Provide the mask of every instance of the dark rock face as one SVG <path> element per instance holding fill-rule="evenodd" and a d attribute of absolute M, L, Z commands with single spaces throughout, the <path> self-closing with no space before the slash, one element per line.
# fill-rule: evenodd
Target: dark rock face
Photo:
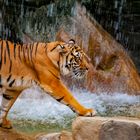
<path fill-rule="evenodd" d="M 61 26 L 66 20 L 68 16 L 72 15 L 72 7 L 74 7 L 74 0 L 66 1 L 56 1 L 55 3 L 51 1 L 46 2 L 42 0 L 42 1 L 37 2 L 33 1 L 29 1 L 17 2 L 13 0 L 14 1 L 5 1 L 1 3 L 2 7 L 0 12 L 1 14 L 1 18 L 2 20 L 0 22 L 1 26 L 0 31 L 0 36 L 5 39 L 10 39 L 16 41 L 14 40 L 20 41 L 18 40 L 25 42 L 24 39 L 24 34 L 28 35 L 32 40 L 39 41 L 54 41 L 55 39 L 55 35 L 58 30 Z"/>
<path fill-rule="evenodd" d="M 29 33 L 33 35 L 33 39 L 37 40 L 41 40 L 48 41 L 54 40 L 54 34 L 60 26 L 60 20 L 64 21 L 67 16 L 71 16 L 74 12 L 73 10 L 75 6 L 75 0 L 64 1 L 66 0 L 57 1 L 59 0 L 37 0 L 39 1 L 31 0 L 24 0 L 20 1 L 12 0 L 4 0 L 0 2 L 0 8 L 1 6 L 0 13 L 0 36 L 4 38 L 9 38 L 15 41 L 21 41 L 24 33 Z M 140 4 L 139 0 L 113 0 L 115 1 L 109 0 L 103 0 L 99 1 L 95 0 L 79 0 L 81 4 L 85 6 L 88 12 L 113 36 L 122 44 L 131 56 L 140 72 L 140 60 L 139 62 L 140 50 L 139 48 L 140 44 L 140 39 L 139 41 L 140 35 Z"/>
<path fill-rule="evenodd" d="M 140 39 L 139 41 L 140 35 L 140 1 L 138 0 L 112 0 L 103 0 L 99 1 L 95 0 L 81 0 L 81 3 L 86 6 L 86 8 L 90 13 L 90 14 L 94 16 L 94 17 L 103 27 L 105 29 L 118 41 L 121 43 L 130 54 L 136 65 L 140 72 L 140 61 L 138 60 L 140 55 L 140 47 L 139 49 L 140 43 Z"/>

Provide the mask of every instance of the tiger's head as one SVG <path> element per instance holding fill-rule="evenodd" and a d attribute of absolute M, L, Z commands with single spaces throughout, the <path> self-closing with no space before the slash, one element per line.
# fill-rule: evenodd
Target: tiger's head
<path fill-rule="evenodd" d="M 86 54 L 83 51 L 80 47 L 80 46 L 77 45 L 74 40 L 70 40 L 68 43 L 60 44 L 60 46 L 62 50 L 60 53 L 60 59 L 59 63 L 60 71 L 63 75 L 67 75 L 70 74 L 74 77 L 78 79 L 83 78 L 86 74 L 89 68 L 89 61 L 90 61 Z"/>

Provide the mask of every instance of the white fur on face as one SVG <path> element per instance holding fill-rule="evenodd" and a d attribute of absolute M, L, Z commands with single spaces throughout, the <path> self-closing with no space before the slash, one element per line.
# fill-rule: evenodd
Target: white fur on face
<path fill-rule="evenodd" d="M 70 71 L 66 66 L 66 58 L 65 57 L 67 56 L 63 56 L 61 59 L 60 64 L 60 70 L 62 75 L 67 75 L 71 72 Z"/>

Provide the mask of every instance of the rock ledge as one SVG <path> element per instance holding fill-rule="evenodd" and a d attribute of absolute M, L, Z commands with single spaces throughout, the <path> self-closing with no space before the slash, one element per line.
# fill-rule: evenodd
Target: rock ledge
<path fill-rule="evenodd" d="M 24 135 L 20 133 L 16 132 L 16 130 L 7 130 L 0 128 L 0 140 L 140 140 L 140 119 L 135 118 L 119 117 L 78 117 L 73 121 L 72 128 L 72 132 L 63 131 L 58 133 L 52 133 L 48 134 L 42 133 L 38 134 L 32 138 Z"/>
<path fill-rule="evenodd" d="M 140 120 L 135 118 L 117 117 L 116 118 L 100 117 L 89 118 L 85 117 L 78 117 L 73 123 L 72 128 L 73 136 L 74 140 L 140 140 Z"/>

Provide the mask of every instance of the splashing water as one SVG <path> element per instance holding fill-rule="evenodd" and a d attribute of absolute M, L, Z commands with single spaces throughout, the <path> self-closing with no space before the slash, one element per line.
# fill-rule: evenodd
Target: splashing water
<path fill-rule="evenodd" d="M 74 113 L 66 106 L 56 101 L 51 97 L 43 92 L 39 88 L 35 87 L 24 91 L 22 94 L 23 96 L 16 101 L 10 113 L 10 116 L 14 118 L 30 119 L 37 120 L 47 120 L 47 118 L 54 118 L 57 120 L 63 118 L 63 116 L 74 116 Z M 115 93 L 111 95 L 105 93 L 99 94 L 95 94 L 85 91 L 80 91 L 76 89 L 75 90 L 71 90 L 75 98 L 83 105 L 89 108 L 95 108 L 100 115 L 109 115 L 114 113 L 114 115 L 126 115 L 135 116 L 136 114 L 135 110 L 130 110 L 131 105 L 132 106 L 140 106 L 140 96 L 130 96 L 126 94 L 119 93 Z M 122 112 L 122 114 L 119 114 L 120 109 Z M 112 106 L 112 111 L 109 110 L 110 107 L 110 110 Z M 128 112 L 126 112 L 126 108 Z"/>
<path fill-rule="evenodd" d="M 19 97 L 10 111 L 9 115 L 10 119 L 15 120 L 21 120 L 25 122 L 38 122 L 42 124 L 58 125 L 64 128 L 68 126 L 76 116 L 68 107 L 54 100 L 53 98 L 46 94 L 38 88 L 34 87 L 35 88 L 28 89 L 23 92 L 20 98 Z M 80 91 L 76 89 L 72 90 L 74 97 L 83 105 L 88 108 L 94 108 L 98 111 L 98 115 L 105 116 L 114 116 L 118 115 L 119 117 L 120 115 L 127 116 L 131 116 L 140 117 L 140 96 L 130 96 L 126 94 L 119 93 L 115 93 L 111 95 L 105 93 L 99 94 L 92 93 L 85 91 Z"/>

